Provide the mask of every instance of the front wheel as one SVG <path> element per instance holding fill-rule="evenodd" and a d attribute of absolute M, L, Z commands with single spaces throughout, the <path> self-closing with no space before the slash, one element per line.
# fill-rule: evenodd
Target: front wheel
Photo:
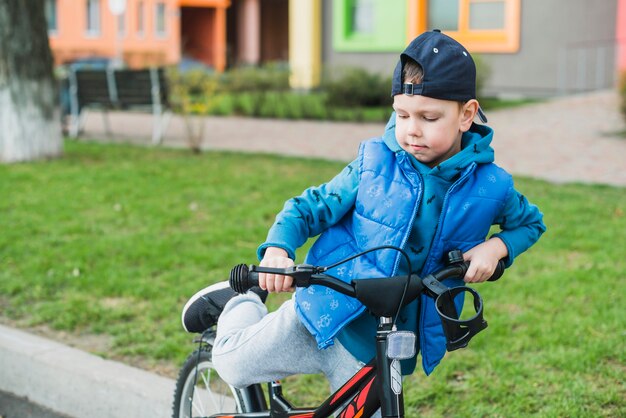
<path fill-rule="evenodd" d="M 255 400 L 250 398 L 250 391 L 248 387 L 242 390 L 232 387 L 222 380 L 214 369 L 211 358 L 211 345 L 204 345 L 189 356 L 180 370 L 176 385 L 173 408 L 173 418 L 184 418 L 205 417 L 217 413 L 232 413 L 253 412 L 250 405 L 255 405 Z"/>

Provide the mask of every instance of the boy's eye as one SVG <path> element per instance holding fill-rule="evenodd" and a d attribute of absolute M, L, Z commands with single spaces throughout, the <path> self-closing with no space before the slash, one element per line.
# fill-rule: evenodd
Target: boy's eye
<path fill-rule="evenodd" d="M 402 119 L 406 119 L 410 116 L 406 115 L 398 114 L 397 116 Z"/>
<path fill-rule="evenodd" d="M 438 120 L 438 118 L 436 117 L 431 117 L 423 116 L 423 119 L 428 122 L 434 122 Z"/>

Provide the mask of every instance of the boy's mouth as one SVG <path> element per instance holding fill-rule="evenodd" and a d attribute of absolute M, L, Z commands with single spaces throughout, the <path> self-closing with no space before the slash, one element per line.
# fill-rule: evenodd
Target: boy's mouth
<path fill-rule="evenodd" d="M 416 151 L 421 151 L 427 148 L 426 146 L 414 144 L 409 144 L 410 148 Z"/>

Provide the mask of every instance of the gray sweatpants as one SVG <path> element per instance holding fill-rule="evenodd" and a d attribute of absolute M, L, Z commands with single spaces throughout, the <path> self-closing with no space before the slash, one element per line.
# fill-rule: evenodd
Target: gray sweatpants
<path fill-rule="evenodd" d="M 276 311 L 270 313 L 256 294 L 250 293 L 232 298 L 226 305 L 218 321 L 216 337 L 213 350 L 213 359 L 214 367 L 225 381 L 236 387 L 282 379 L 287 376 L 297 374 L 314 374 L 323 373 L 330 383 L 331 391 L 336 391 L 363 366 L 337 340 L 333 346 L 323 350 L 318 349 L 315 339 L 300 322 L 296 315 L 293 297 L 287 301 Z"/>

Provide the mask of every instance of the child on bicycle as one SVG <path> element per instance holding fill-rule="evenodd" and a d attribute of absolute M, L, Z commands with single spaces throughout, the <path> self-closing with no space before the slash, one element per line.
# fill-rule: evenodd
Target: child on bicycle
<path fill-rule="evenodd" d="M 310 237 L 319 236 L 306 258 L 308 264 L 326 266 L 376 246 L 391 245 L 404 249 L 409 256 L 412 272 L 423 276 L 442 267 L 444 254 L 453 249 L 461 249 L 471 265 L 462 281 L 473 283 L 485 281 L 492 275 L 500 258 L 510 266 L 515 258 L 535 243 L 545 230 L 541 212 L 514 188 L 512 176 L 493 163 L 492 128 L 472 122 L 476 116 L 487 122 L 475 94 L 475 64 L 466 49 L 453 39 L 436 30 L 422 34 L 412 41 L 401 55 L 393 75 L 392 91 L 394 111 L 382 136 L 362 143 L 357 157 L 329 182 L 306 190 L 302 194 L 287 201 L 258 251 L 261 267 L 287 267 L 293 265 L 296 251 Z M 200 332 L 217 323 L 217 334 L 213 352 L 213 364 L 224 380 L 239 387 L 302 373 L 324 373 L 335 391 L 376 354 L 374 340 L 377 323 L 358 301 L 321 286 L 300 289 L 275 312 L 268 313 L 263 301 L 268 292 L 293 292 L 291 277 L 265 274 L 259 277 L 260 287 L 244 295 L 237 295 L 223 282 L 201 290 L 189 300 L 183 311 L 183 325 L 188 332 Z M 432 299 L 424 296 L 401 310 L 397 326 L 416 332 L 424 373 L 430 374 L 446 353 L 445 337 Z M 409 273 L 407 261 L 397 252 L 386 250 L 365 255 L 326 272 L 345 281 L 362 278 L 385 277 Z M 416 363 L 416 359 L 402 362 L 403 374 L 413 373 Z M 487 238 L 492 225 L 499 225 L 500 231 Z"/>

